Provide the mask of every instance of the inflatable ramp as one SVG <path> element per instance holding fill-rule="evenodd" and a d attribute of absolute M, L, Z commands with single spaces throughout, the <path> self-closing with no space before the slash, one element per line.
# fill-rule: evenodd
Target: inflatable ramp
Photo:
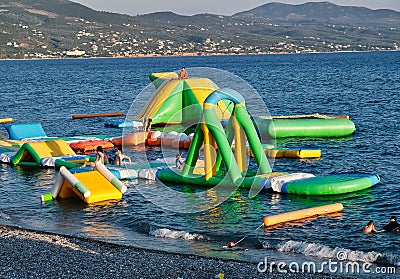
<path fill-rule="evenodd" d="M 67 198 L 78 197 L 87 204 L 110 200 L 118 200 L 122 198 L 122 194 L 126 192 L 127 187 L 119 180 L 102 164 L 96 164 L 95 171 L 86 172 L 71 174 L 65 167 L 61 167 L 54 187 L 51 193 L 41 195 L 42 202 L 46 202 L 58 198 L 64 199 Z"/>
<path fill-rule="evenodd" d="M 86 160 L 86 156 L 79 156 L 75 154 L 75 153 L 65 141 L 61 140 L 54 140 L 50 141 L 45 141 L 24 143 L 20 149 L 16 153 L 11 160 L 11 163 L 15 165 L 32 166 L 37 166 L 58 167 L 65 166 L 68 168 L 72 168 L 84 163 Z"/>

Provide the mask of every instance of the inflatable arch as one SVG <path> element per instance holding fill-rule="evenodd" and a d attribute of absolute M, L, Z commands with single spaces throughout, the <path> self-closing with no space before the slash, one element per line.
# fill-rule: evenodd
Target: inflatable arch
<path fill-rule="evenodd" d="M 225 178 L 224 174 L 227 173 L 230 180 L 230 184 L 237 186 L 243 185 L 249 188 L 256 178 L 260 182 L 264 181 L 266 176 L 272 175 L 272 171 L 259 139 L 253 122 L 244 105 L 244 99 L 237 91 L 230 89 L 218 89 L 209 95 L 204 101 L 201 121 L 197 124 L 195 133 L 192 140 L 185 163 L 180 175 L 173 171 L 168 169 L 159 171 L 156 175 L 162 180 L 177 182 L 177 178 L 183 182 L 214 185 L 219 183 Z M 232 113 L 229 119 L 225 131 L 222 126 L 216 110 L 217 103 L 226 100 L 233 103 Z M 259 168 L 257 176 L 256 174 L 250 175 L 246 174 L 248 169 L 246 141 L 248 141 L 250 149 Z M 204 144 L 204 175 L 195 174 L 194 171 L 198 165 L 199 153 Z"/>

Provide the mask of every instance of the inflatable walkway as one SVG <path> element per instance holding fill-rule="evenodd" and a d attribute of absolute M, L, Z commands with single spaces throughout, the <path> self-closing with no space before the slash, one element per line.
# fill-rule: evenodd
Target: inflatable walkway
<path fill-rule="evenodd" d="M 110 200 L 118 200 L 122 198 L 122 194 L 126 192 L 127 187 L 119 180 L 102 164 L 97 164 L 94 171 L 71 174 L 65 167 L 61 167 L 54 186 L 51 193 L 45 194 L 41 197 L 42 201 L 45 202 L 60 198 L 62 199 L 74 197 L 78 197 L 87 204 Z"/>

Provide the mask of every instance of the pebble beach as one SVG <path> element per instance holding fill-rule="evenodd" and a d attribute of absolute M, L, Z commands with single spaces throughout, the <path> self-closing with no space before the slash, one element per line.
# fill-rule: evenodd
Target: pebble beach
<path fill-rule="evenodd" d="M 187 255 L 174 254 L 118 245 L 75 237 L 65 236 L 5 226 L 0 226 L 0 278 L 7 278 L 173 278 L 177 279 L 196 278 L 345 278 L 343 277 L 320 274 L 292 274 L 270 273 L 265 274 L 258 272 L 256 264 Z"/>

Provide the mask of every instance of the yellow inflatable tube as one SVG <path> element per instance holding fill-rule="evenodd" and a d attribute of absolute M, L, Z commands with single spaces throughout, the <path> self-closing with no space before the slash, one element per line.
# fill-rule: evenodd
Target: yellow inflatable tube
<path fill-rule="evenodd" d="M 283 150 L 277 149 L 267 149 L 269 150 L 265 150 L 265 155 L 266 153 L 267 157 L 274 158 L 295 158 L 299 159 L 316 158 L 320 158 L 321 156 L 321 150 L 305 150 L 307 149 L 301 150 L 303 149 L 297 150 L 289 150 L 281 149 Z"/>
<path fill-rule="evenodd" d="M 297 220 L 314 216 L 319 215 L 332 213 L 342 211 L 343 207 L 342 203 L 336 203 L 334 204 L 330 204 L 322 206 L 309 208 L 281 214 L 266 217 L 262 220 L 265 227 L 270 226 L 281 223 Z"/>

